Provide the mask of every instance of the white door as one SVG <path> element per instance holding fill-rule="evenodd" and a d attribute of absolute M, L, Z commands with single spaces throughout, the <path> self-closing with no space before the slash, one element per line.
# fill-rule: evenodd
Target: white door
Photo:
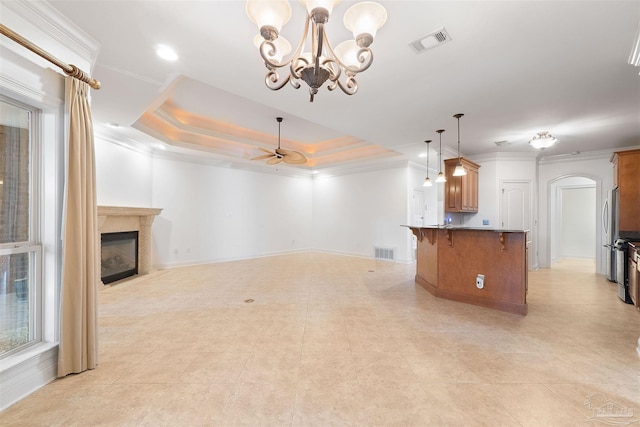
<path fill-rule="evenodd" d="M 531 230 L 531 226 L 530 185 L 530 181 L 503 181 L 501 184 L 501 212 L 500 214 L 501 228 L 505 229 L 526 230 Z"/>
<path fill-rule="evenodd" d="M 500 185 L 501 191 L 501 208 L 500 216 L 501 228 L 505 229 L 524 230 L 529 230 L 526 239 L 531 240 L 533 234 L 531 224 L 531 200 L 530 196 L 531 186 L 531 181 L 502 181 Z M 528 251 L 528 265 L 533 266 L 533 252 L 535 249 L 530 245 Z"/>
<path fill-rule="evenodd" d="M 412 225 L 419 226 L 424 225 L 425 211 L 425 198 L 424 193 L 422 189 L 414 189 L 412 203 L 413 207 L 412 212 Z"/>

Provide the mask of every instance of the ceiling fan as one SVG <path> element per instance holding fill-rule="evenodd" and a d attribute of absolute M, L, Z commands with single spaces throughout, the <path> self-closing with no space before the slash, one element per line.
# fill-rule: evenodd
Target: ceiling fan
<path fill-rule="evenodd" d="M 305 156 L 301 153 L 296 151 L 283 149 L 280 146 L 280 125 L 283 120 L 282 116 L 276 118 L 278 125 L 278 147 L 273 152 L 261 147 L 259 149 L 269 154 L 262 155 L 251 159 L 252 160 L 259 160 L 268 159 L 266 163 L 271 165 L 279 163 L 283 161 L 289 164 L 304 164 L 307 160 Z"/>

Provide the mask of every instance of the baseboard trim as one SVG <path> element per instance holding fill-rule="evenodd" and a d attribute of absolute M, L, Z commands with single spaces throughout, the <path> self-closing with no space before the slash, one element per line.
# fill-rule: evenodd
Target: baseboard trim
<path fill-rule="evenodd" d="M 0 397 L 0 412 L 54 380 L 57 378 L 57 367 L 58 345 L 42 345 L 35 347 L 33 355 L 18 363 L 6 367 L 0 366 Z"/>

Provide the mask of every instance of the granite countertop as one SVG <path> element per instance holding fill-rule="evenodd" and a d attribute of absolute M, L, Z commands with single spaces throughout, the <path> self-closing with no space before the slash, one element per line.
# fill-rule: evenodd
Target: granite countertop
<path fill-rule="evenodd" d="M 421 226 L 403 225 L 404 227 L 422 229 L 439 229 L 462 230 L 485 231 L 508 233 L 525 233 L 530 230 L 505 229 L 501 229 L 480 227 L 468 227 L 445 225 L 431 225 Z"/>

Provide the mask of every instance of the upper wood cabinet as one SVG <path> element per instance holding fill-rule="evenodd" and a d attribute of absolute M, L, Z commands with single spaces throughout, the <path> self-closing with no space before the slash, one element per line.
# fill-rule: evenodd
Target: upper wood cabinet
<path fill-rule="evenodd" d="M 454 170 L 458 162 L 458 158 L 454 158 L 445 160 L 445 175 L 447 180 L 445 184 L 445 212 L 478 212 L 478 173 L 479 165 L 461 157 L 461 162 L 467 173 L 465 176 L 453 176 Z"/>
<path fill-rule="evenodd" d="M 617 152 L 614 153 L 611 160 L 614 165 L 614 186 L 618 187 L 618 201 L 619 205 L 618 224 L 619 231 L 634 232 L 640 231 L 640 149 Z"/>

